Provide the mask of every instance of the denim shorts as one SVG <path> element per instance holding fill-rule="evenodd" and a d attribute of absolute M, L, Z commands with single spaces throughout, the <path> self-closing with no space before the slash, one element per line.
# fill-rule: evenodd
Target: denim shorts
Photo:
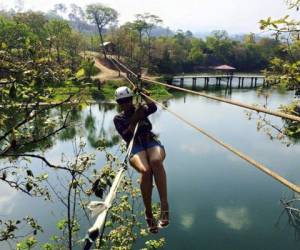
<path fill-rule="evenodd" d="M 132 152 L 131 150 L 130 158 L 134 155 L 140 152 L 153 147 L 158 146 L 162 148 L 163 150 L 164 148 L 164 147 L 159 140 L 153 139 L 149 141 L 142 144 L 137 144 L 133 145 Z"/>

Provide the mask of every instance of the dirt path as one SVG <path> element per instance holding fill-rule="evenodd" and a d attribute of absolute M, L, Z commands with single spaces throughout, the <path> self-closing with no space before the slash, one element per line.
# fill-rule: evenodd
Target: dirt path
<path fill-rule="evenodd" d="M 109 68 L 102 64 L 101 63 L 98 59 L 95 58 L 95 65 L 101 72 L 93 78 L 97 78 L 101 80 L 105 80 L 120 79 L 119 74 L 119 72 L 115 70 L 113 70 Z"/>
<path fill-rule="evenodd" d="M 99 57 L 100 54 L 96 52 L 90 51 L 85 51 L 85 56 L 88 56 L 94 58 L 95 64 L 95 65 L 100 71 L 101 72 L 92 78 L 95 79 L 100 79 L 101 81 L 106 80 L 110 80 L 121 79 L 121 77 L 119 77 L 119 72 L 110 68 L 109 68 L 103 64 L 101 62 L 97 57 Z"/>

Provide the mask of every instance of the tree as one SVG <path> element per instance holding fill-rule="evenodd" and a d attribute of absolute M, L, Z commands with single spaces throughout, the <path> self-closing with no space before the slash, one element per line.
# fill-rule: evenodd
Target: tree
<path fill-rule="evenodd" d="M 37 12 L 29 11 L 27 12 L 20 12 L 13 16 L 13 20 L 17 23 L 22 23 L 27 25 L 33 33 L 37 35 L 42 43 L 45 43 L 47 36 L 47 32 L 45 28 L 45 26 L 48 21 L 44 14 L 41 12 Z"/>
<path fill-rule="evenodd" d="M 220 30 L 222 31 L 214 31 L 212 32 L 212 36 L 207 37 L 206 42 L 207 47 L 210 51 L 212 55 L 211 60 L 208 62 L 213 65 L 215 64 L 219 64 L 223 63 L 232 64 L 234 56 L 233 53 L 234 41 L 230 40 L 226 31 Z"/>
<path fill-rule="evenodd" d="M 136 16 L 136 20 L 134 21 L 134 25 L 136 29 L 137 29 L 139 33 L 140 43 L 140 47 L 142 50 L 142 37 L 143 33 L 145 33 L 147 41 L 147 48 L 148 54 L 147 52 L 148 60 L 148 68 L 150 67 L 151 63 L 151 33 L 154 27 L 162 23 L 162 20 L 157 16 L 149 13 L 145 13 L 143 14 L 137 14 Z"/>
<path fill-rule="evenodd" d="M 71 62 L 71 68 L 72 72 L 75 72 L 78 67 L 79 63 L 81 59 L 80 58 L 79 53 L 83 50 L 85 43 L 80 33 L 77 32 L 73 30 L 70 34 L 67 40 L 66 39 L 65 47 L 68 52 L 69 57 Z"/>
<path fill-rule="evenodd" d="M 84 22 L 85 22 L 85 15 L 83 9 L 79 6 L 75 4 L 71 4 L 70 7 L 71 11 L 68 15 L 69 19 L 73 22 L 77 30 L 80 32 L 82 31 L 82 27 Z"/>
<path fill-rule="evenodd" d="M 57 55 L 57 62 L 60 63 L 61 61 L 61 51 L 63 47 L 68 39 L 71 32 L 71 29 L 67 21 L 66 20 L 62 20 L 54 19 L 48 22 L 47 26 L 46 26 L 50 36 L 49 38 L 51 43 L 53 43 L 56 49 Z"/>
<path fill-rule="evenodd" d="M 255 35 L 254 33 L 250 33 L 250 34 L 245 35 L 243 39 L 244 43 L 249 44 L 254 44 L 256 43 L 255 39 Z"/>
<path fill-rule="evenodd" d="M 282 85 L 289 89 L 293 89 L 297 88 L 300 89 L 300 58 L 296 56 L 297 52 L 295 54 L 295 47 L 298 47 L 300 38 L 300 21 L 292 19 L 287 14 L 285 17 L 278 19 L 274 20 L 270 17 L 265 20 L 260 20 L 260 28 L 263 30 L 267 30 L 272 31 L 276 39 L 277 40 L 281 41 L 284 46 L 283 50 L 287 52 L 287 53 L 285 58 L 274 58 L 271 62 L 270 68 L 266 71 L 266 75 L 270 80 L 274 80 L 274 79 Z M 290 0 L 287 1 L 289 9 L 294 9 L 299 12 L 300 0 Z"/>
<path fill-rule="evenodd" d="M 116 22 L 118 17 L 118 12 L 115 10 L 102 4 L 91 4 L 86 7 L 87 18 L 92 21 L 91 22 L 96 24 L 99 34 L 101 43 L 101 47 L 105 58 L 106 60 L 106 53 L 104 45 L 103 34 L 104 28 L 110 24 L 112 24 Z"/>
<path fill-rule="evenodd" d="M 64 14 L 67 10 L 67 8 L 65 4 L 61 3 L 57 4 L 55 4 L 54 7 L 53 11 L 58 15 L 60 14 L 58 13 Z"/>

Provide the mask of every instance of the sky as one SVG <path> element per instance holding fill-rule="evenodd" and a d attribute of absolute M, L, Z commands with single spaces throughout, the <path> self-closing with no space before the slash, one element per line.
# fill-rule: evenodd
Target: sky
<path fill-rule="evenodd" d="M 223 29 L 232 34 L 253 32 L 259 34 L 259 20 L 264 19 L 270 16 L 276 18 L 282 17 L 289 13 L 284 0 L 193 0 L 186 0 L 182 1 L 168 0 L 103 0 L 99 1 L 91 0 L 49 0 L 45 1 L 41 0 L 23 0 L 24 4 L 25 9 L 39 10 L 46 11 L 52 8 L 54 4 L 61 3 L 68 5 L 74 3 L 82 7 L 92 3 L 100 2 L 113 8 L 119 12 L 119 23 L 121 24 L 125 22 L 134 20 L 134 14 L 148 12 L 159 16 L 163 21 L 163 26 L 168 27 L 173 30 L 189 30 L 194 33 L 199 32 L 209 32 L 213 30 Z M 0 8 L 4 7 L 9 8 L 13 6 L 15 2 L 22 0 L 0 0 Z"/>

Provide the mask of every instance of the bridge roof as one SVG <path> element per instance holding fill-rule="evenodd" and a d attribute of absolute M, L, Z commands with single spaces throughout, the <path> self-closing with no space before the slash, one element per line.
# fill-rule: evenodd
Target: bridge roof
<path fill-rule="evenodd" d="M 220 70 L 233 70 L 237 69 L 233 67 L 228 65 L 221 65 L 213 67 L 213 69 Z"/>

